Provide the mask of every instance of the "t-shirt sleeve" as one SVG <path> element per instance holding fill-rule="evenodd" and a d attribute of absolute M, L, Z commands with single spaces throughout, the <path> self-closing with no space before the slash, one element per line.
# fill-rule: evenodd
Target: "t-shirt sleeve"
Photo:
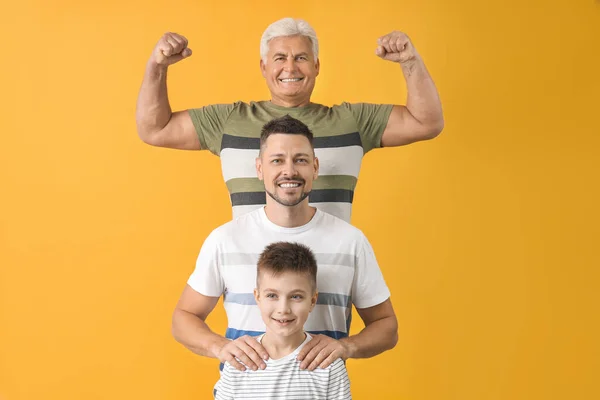
<path fill-rule="evenodd" d="M 230 114 L 235 107 L 237 103 L 230 104 L 216 104 L 188 110 L 190 116 L 201 144 L 201 149 L 207 149 L 214 154 L 218 156 L 220 152 L 221 141 L 223 134 L 223 128 Z"/>
<path fill-rule="evenodd" d="M 390 297 L 390 293 L 378 264 L 372 247 L 365 236 L 361 234 L 361 241 L 359 244 L 358 254 L 356 260 L 356 273 L 353 285 L 353 302 L 356 308 L 362 309 L 374 306 L 382 303 Z"/>
<path fill-rule="evenodd" d="M 349 378 L 347 372 L 343 359 L 339 358 L 332 363 L 329 368 L 329 377 L 327 393 L 327 400 L 344 400 L 351 399 L 350 386 Z"/>
<path fill-rule="evenodd" d="M 393 105 L 389 104 L 355 103 L 349 103 L 345 102 L 341 104 L 345 107 L 352 113 L 358 128 L 362 143 L 364 154 L 372 149 L 381 147 L 381 139 L 389 118 Z"/>
<path fill-rule="evenodd" d="M 197 259 L 195 268 L 188 280 L 188 285 L 197 292 L 203 295 L 213 297 L 220 297 L 224 291 L 224 281 L 221 273 L 218 243 L 213 232 L 207 238 L 203 244 Z"/>

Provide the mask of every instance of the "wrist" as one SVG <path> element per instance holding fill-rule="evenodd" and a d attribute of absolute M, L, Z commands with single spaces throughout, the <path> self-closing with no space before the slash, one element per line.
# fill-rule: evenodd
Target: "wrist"
<path fill-rule="evenodd" d="M 210 353 L 212 354 L 214 358 L 219 358 L 219 354 L 220 354 L 223 347 L 230 341 L 227 339 L 222 337 L 218 337 L 210 343 L 209 348 Z"/>
<path fill-rule="evenodd" d="M 355 355 L 357 354 L 357 350 L 358 350 L 356 345 L 348 336 L 347 338 L 343 338 L 339 340 L 344 347 L 345 349 L 344 354 L 342 358 L 345 360 L 351 358 L 356 358 Z"/>
<path fill-rule="evenodd" d="M 168 65 L 159 64 L 155 62 L 154 57 L 151 57 L 147 64 L 147 73 L 151 76 L 157 78 L 161 78 L 166 76 L 168 68 Z"/>

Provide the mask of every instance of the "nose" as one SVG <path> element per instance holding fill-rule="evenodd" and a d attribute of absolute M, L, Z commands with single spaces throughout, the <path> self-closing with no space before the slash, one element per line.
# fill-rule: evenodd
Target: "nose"
<path fill-rule="evenodd" d="M 284 69 L 287 71 L 295 71 L 297 67 L 295 58 L 293 57 L 288 57 L 284 65 Z"/>
<path fill-rule="evenodd" d="M 289 302 L 287 298 L 283 298 L 285 299 L 282 299 L 278 302 L 277 311 L 280 314 L 284 314 L 282 315 L 288 314 L 291 312 L 290 305 L 289 307 Z"/>
<path fill-rule="evenodd" d="M 295 176 L 297 171 L 296 172 L 295 163 L 291 160 L 287 160 L 285 164 L 283 169 L 282 174 L 287 177 L 293 177 Z"/>

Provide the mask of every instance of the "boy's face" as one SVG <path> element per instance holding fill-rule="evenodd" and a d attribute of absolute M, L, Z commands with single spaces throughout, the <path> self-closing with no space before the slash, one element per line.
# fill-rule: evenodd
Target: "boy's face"
<path fill-rule="evenodd" d="M 260 310 L 262 318 L 266 325 L 267 331 L 280 336 L 290 336 L 303 330 L 304 325 L 317 300 L 317 293 L 312 286 L 310 279 L 307 275 L 290 272 L 284 272 L 275 276 L 266 270 L 259 275 L 259 287 L 254 291 L 255 299 Z"/>

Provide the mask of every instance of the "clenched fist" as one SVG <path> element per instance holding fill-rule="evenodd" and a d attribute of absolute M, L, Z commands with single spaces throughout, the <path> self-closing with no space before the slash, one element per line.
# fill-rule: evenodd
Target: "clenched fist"
<path fill-rule="evenodd" d="M 163 35 L 158 42 L 153 51 L 152 59 L 157 65 L 168 66 L 192 55 L 192 50 L 186 46 L 188 46 L 188 42 L 185 37 L 176 33 L 167 32 Z"/>
<path fill-rule="evenodd" d="M 394 31 L 379 38 L 377 42 L 378 46 L 375 54 L 385 60 L 401 63 L 402 64 L 413 61 L 418 57 L 417 53 L 409 38 L 404 32 Z"/>

